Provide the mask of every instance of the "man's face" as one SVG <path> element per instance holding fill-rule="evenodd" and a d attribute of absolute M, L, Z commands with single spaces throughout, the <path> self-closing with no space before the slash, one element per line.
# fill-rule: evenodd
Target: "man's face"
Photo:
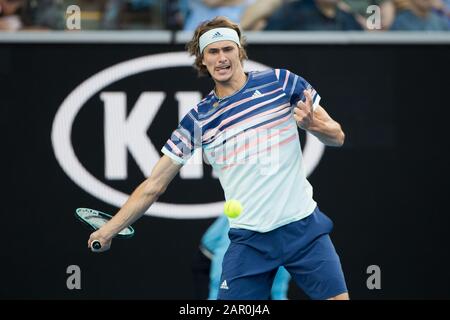
<path fill-rule="evenodd" d="M 219 41 L 211 44 L 206 47 L 203 52 L 203 58 L 202 62 L 214 80 L 218 82 L 226 82 L 231 80 L 235 74 L 239 74 L 239 72 L 243 72 L 238 48 L 237 44 L 232 41 L 225 40 L 223 41 Z"/>

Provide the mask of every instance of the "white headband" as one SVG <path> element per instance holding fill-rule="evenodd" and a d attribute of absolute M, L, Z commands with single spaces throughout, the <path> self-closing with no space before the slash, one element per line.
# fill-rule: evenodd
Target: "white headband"
<path fill-rule="evenodd" d="M 215 42 L 227 40 L 235 42 L 240 47 L 240 43 L 238 34 L 235 30 L 228 28 L 216 28 L 206 32 L 200 36 L 199 40 L 200 54 L 203 52 L 204 48 L 210 44 Z"/>

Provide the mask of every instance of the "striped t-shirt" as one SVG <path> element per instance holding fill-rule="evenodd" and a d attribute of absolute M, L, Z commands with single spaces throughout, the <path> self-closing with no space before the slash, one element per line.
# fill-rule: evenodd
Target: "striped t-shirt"
<path fill-rule="evenodd" d="M 314 200 L 312 187 L 306 178 L 305 170 L 302 164 L 302 154 L 297 127 L 293 114 L 293 108 L 300 99 L 304 100 L 303 90 L 310 89 L 312 93 L 314 106 L 318 105 L 320 97 L 310 84 L 301 77 L 287 70 L 279 69 L 272 69 L 260 72 L 250 72 L 246 83 L 240 90 L 227 97 L 219 99 L 212 90 L 198 105 L 187 113 L 161 151 L 180 164 L 184 164 L 198 147 L 202 147 L 208 161 L 215 171 L 224 190 L 226 199 L 236 199 L 242 204 L 243 210 L 238 217 L 229 220 L 231 228 L 240 228 L 262 232 L 266 232 L 305 217 L 312 213 L 317 204 Z"/>

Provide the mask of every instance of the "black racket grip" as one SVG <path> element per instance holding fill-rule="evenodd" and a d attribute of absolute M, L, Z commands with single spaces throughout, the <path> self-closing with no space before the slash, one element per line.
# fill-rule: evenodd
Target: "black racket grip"
<path fill-rule="evenodd" d="M 100 242 L 98 240 L 94 240 L 92 243 L 91 248 L 92 246 L 93 251 L 97 251 L 101 249 L 101 247 L 102 247 Z"/>

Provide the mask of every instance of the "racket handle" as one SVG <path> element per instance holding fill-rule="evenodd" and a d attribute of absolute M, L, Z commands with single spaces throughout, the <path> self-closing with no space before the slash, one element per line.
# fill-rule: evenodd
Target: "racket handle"
<path fill-rule="evenodd" d="M 96 251 L 100 250 L 102 246 L 101 247 L 101 243 L 97 240 L 95 240 L 93 241 L 91 246 L 93 250 L 91 251 Z"/>

